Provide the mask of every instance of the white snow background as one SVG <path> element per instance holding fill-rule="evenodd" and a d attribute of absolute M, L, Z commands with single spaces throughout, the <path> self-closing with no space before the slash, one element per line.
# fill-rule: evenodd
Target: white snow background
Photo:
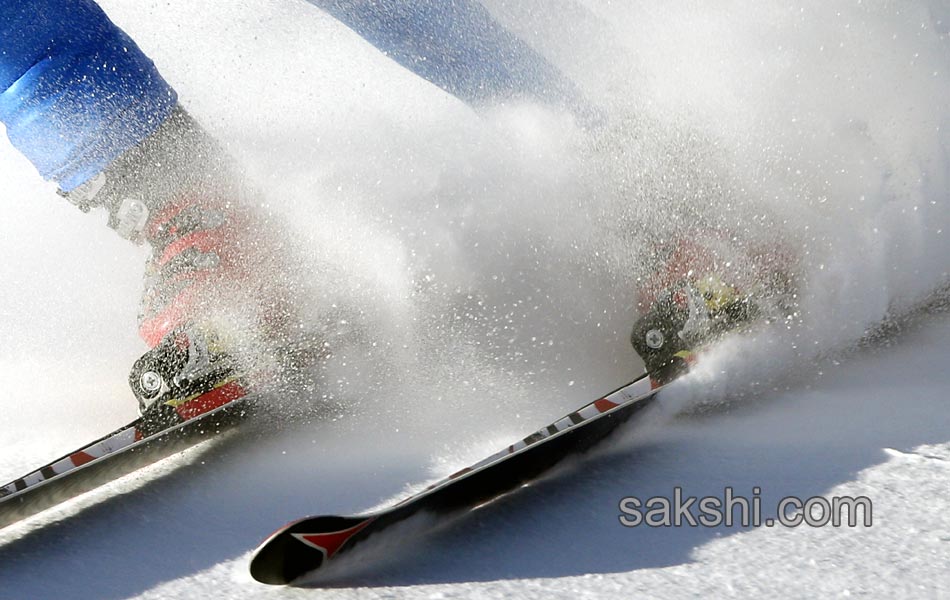
<path fill-rule="evenodd" d="M 478 113 L 392 63 L 350 31 L 308 4 L 290 0 L 193 2 L 108 0 L 101 4 L 156 62 L 188 107 L 237 156 L 259 185 L 262 204 L 289 222 L 309 284 L 313 317 L 363 337 L 340 343 L 322 392 L 345 407 L 327 421 L 284 422 L 277 431 L 241 433 L 0 532 L 0 598 L 538 597 L 833 596 L 941 597 L 950 594 L 950 520 L 946 498 L 950 483 L 950 323 L 945 311 L 927 310 L 881 343 L 844 353 L 889 313 L 900 313 L 947 284 L 950 265 L 950 1 L 824 2 L 485 2 L 494 13 L 571 76 L 606 115 L 606 129 L 588 133 L 567 114 L 516 101 Z M 284 521 L 314 513 L 357 513 L 406 494 L 532 431 L 634 377 L 640 369 L 627 340 L 644 246 L 658 232 L 687 226 L 692 217 L 725 223 L 743 236 L 801 249 L 804 274 L 799 320 L 748 339 L 730 339 L 696 372 L 663 395 L 661 410 L 586 460 L 571 460 L 550 477 L 424 538 L 418 521 L 384 539 L 390 560 L 361 555 L 320 590 L 259 586 L 245 572 L 249 550 Z M 136 407 L 124 383 L 129 367 L 144 349 L 134 330 L 144 252 L 107 230 L 103 213 L 84 215 L 60 199 L 5 142 L 0 147 L 0 381 L 0 479 L 6 480 L 134 418 Z M 616 505 L 623 496 L 671 495 L 675 485 L 696 496 L 761 488 L 764 507 L 784 496 L 865 494 L 875 502 L 871 528 L 623 528 Z M 674 416 L 697 402 L 716 405 L 699 416 Z"/>

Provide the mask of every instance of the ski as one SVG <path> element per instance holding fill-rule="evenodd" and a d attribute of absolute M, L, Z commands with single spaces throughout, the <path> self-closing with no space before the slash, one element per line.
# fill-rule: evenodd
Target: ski
<path fill-rule="evenodd" d="M 236 380 L 228 380 L 198 399 L 179 406 L 179 414 L 186 420 L 155 433 L 148 432 L 142 417 L 106 435 L 0 487 L 0 528 L 41 512 L 193 445 L 236 423 L 244 416 L 248 398 L 244 385 Z"/>
<path fill-rule="evenodd" d="M 291 522 L 271 534 L 253 553 L 250 564 L 251 575 L 257 581 L 268 584 L 287 584 L 304 574 L 322 568 L 327 562 L 393 525 L 423 511 L 443 514 L 476 508 L 535 478 L 568 456 L 586 451 L 652 402 L 661 388 L 654 385 L 648 375 L 644 376 L 571 413 L 515 443 L 451 475 L 383 510 L 355 516 L 315 516 Z"/>

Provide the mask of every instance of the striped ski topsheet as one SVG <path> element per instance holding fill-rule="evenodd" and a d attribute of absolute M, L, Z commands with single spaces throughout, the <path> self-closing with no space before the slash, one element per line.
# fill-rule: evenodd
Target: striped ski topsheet
<path fill-rule="evenodd" d="M 111 435 L 92 444 L 74 452 L 50 464 L 28 474 L 0 488 L 0 498 L 19 492 L 77 468 L 104 456 L 108 455 L 134 444 L 138 439 L 136 427 L 128 426 Z"/>
<path fill-rule="evenodd" d="M 399 506 L 452 480 L 495 462 L 504 457 L 515 453 L 544 439 L 567 429 L 591 418 L 607 412 L 619 406 L 647 395 L 655 389 L 650 377 L 645 376 L 603 397 L 592 402 L 517 442 L 479 461 L 452 474 L 446 478 L 433 484 L 417 494 L 407 497 L 394 506 Z"/>
<path fill-rule="evenodd" d="M 106 456 L 117 453 L 146 440 L 137 426 L 141 420 L 136 421 L 94 442 L 24 476 L 0 487 L 0 499 L 2 499 L 60 476 Z M 246 396 L 248 392 L 241 382 L 232 378 L 225 380 L 209 391 L 194 395 L 177 404 L 175 408 L 182 420 L 179 424 L 158 433 L 154 437 L 176 430 L 198 418 L 215 413 L 234 401 Z"/>

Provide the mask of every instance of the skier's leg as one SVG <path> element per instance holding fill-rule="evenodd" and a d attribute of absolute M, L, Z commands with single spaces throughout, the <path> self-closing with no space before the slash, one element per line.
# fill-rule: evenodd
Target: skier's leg
<path fill-rule="evenodd" d="M 175 93 L 131 39 L 109 21 L 99 7 L 91 0 L 0 0 L 0 120 L 5 124 L 10 140 L 37 168 L 44 178 L 55 181 L 63 191 L 70 191 L 95 176 L 117 157 L 152 133 L 171 113 L 177 101 Z"/>
<path fill-rule="evenodd" d="M 523 41 L 506 29 L 476 0 L 308 0 L 345 24 L 402 66 L 474 106 L 515 97 L 526 97 L 568 108 L 583 117 L 589 117 L 590 108 L 572 82 Z"/>
<path fill-rule="evenodd" d="M 110 212 L 109 224 L 123 236 L 153 246 L 148 267 L 140 333 L 153 350 L 137 364 L 131 381 L 142 405 L 185 397 L 196 398 L 238 373 L 245 373 L 258 352 L 236 360 L 233 352 L 219 353 L 226 336 L 248 351 L 259 347 L 259 336 L 278 336 L 294 327 L 288 288 L 283 284 L 285 245 L 274 224 L 257 215 L 234 165 L 212 138 L 178 105 L 175 93 L 140 49 L 91 0 L 0 0 L 0 117 L 13 144 L 30 159 L 44 177 L 57 183 L 62 193 L 84 210 L 102 206 Z M 195 405 L 175 404 L 171 416 L 190 415 Z"/>

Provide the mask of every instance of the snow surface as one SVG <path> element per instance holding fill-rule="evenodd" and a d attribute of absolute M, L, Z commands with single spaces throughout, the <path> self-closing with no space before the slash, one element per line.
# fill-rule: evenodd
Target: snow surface
<path fill-rule="evenodd" d="M 334 314 L 334 326 L 372 331 L 372 340 L 341 344 L 323 390 L 345 409 L 334 418 L 261 423 L 0 533 L 0 598 L 388 597 L 849 596 L 942 597 L 949 593 L 950 524 L 945 496 L 950 483 L 949 322 L 945 311 L 924 311 L 901 332 L 854 350 L 856 341 L 890 311 L 900 313 L 949 281 L 950 2 L 936 1 L 824 3 L 666 2 L 485 2 L 495 13 L 576 79 L 609 119 L 607 131 L 585 132 L 566 114 L 518 102 L 477 113 L 386 60 L 352 33 L 303 2 L 109 2 L 101 4 L 152 56 L 188 106 L 238 156 L 260 185 L 262 203 L 287 220 L 311 284 L 314 318 Z M 249 550 L 280 523 L 310 513 L 353 513 L 383 504 L 479 458 L 633 377 L 638 367 L 626 339 L 634 313 L 632 291 L 646 241 L 697 218 L 801 250 L 804 274 L 799 319 L 748 339 L 729 339 L 699 371 L 664 394 L 660 410 L 587 460 L 573 460 L 547 478 L 420 540 L 421 519 L 385 538 L 391 560 L 363 555 L 325 582 L 330 590 L 261 587 L 245 574 Z M 6 386 L 0 402 L 0 478 L 6 480 L 133 418 L 135 409 L 124 383 L 128 367 L 143 350 L 134 328 L 144 250 L 129 246 L 105 227 L 103 214 L 84 215 L 61 200 L 7 144 L 0 144 L 4 210 L 0 225 L 0 375 Z M 870 528 L 623 528 L 616 503 L 625 495 L 718 494 L 727 484 L 744 493 L 761 486 L 764 507 L 784 496 L 868 495 L 875 505 Z"/>

